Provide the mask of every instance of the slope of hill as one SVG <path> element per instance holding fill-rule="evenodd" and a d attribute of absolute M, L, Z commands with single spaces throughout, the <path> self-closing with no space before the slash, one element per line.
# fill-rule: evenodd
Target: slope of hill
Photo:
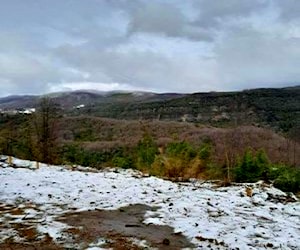
<path fill-rule="evenodd" d="M 73 116 L 85 114 L 85 115 L 132 120 L 157 120 L 180 121 L 194 122 L 216 126 L 225 127 L 236 125 L 254 125 L 268 127 L 281 131 L 286 132 L 300 125 L 300 86 L 286 88 L 276 89 L 259 89 L 247 90 L 239 92 L 219 92 L 184 94 L 176 94 L 171 93 L 159 94 L 143 92 L 103 92 L 83 91 L 66 92 L 51 94 L 49 96 L 64 109 L 64 113 Z M 37 106 L 39 97 L 37 96 L 15 96 L 15 97 L 0 98 L 0 109 L 25 108 Z M 81 109 L 76 109 L 77 105 L 81 105 Z"/>
<path fill-rule="evenodd" d="M 264 89 L 250 90 L 239 92 L 215 93 L 198 93 L 187 95 L 175 99 L 156 101 L 124 104 L 110 103 L 100 106 L 95 105 L 88 106 L 80 112 L 86 112 L 91 115 L 116 118 L 119 119 L 148 119 L 169 120 L 194 122 L 208 124 L 217 126 L 250 125 L 248 124 L 267 126 L 283 131 L 287 131 L 299 124 L 300 120 L 300 88 L 288 88 L 286 89 Z"/>
<path fill-rule="evenodd" d="M 0 109 L 8 110 L 11 109 L 20 109 L 34 107 L 38 106 L 40 99 L 44 97 L 48 97 L 52 99 L 55 103 L 59 104 L 65 111 L 72 111 L 73 108 L 79 105 L 84 105 L 89 107 L 93 107 L 100 108 L 104 105 L 113 105 L 118 104 L 122 105 L 132 103 L 138 103 L 157 102 L 169 100 L 179 98 L 185 96 L 184 94 L 170 93 L 159 94 L 147 92 L 132 92 L 118 91 L 104 92 L 88 90 L 77 90 L 79 91 L 63 92 L 58 92 L 40 96 L 11 96 L 0 98 Z"/>
<path fill-rule="evenodd" d="M 269 129 L 260 128 L 252 126 L 242 126 L 229 129 L 227 128 L 219 128 L 204 126 L 198 126 L 197 124 L 169 121 L 130 121 L 82 116 L 80 117 L 66 117 L 60 120 L 58 126 L 60 129 L 59 136 L 64 144 L 75 143 L 82 145 L 84 149 L 95 152 L 110 151 L 117 148 L 126 147 L 130 148 L 135 147 L 145 134 L 145 132 L 151 136 L 159 146 L 164 146 L 173 141 L 186 141 L 198 147 L 206 141 L 210 141 L 214 146 L 213 161 L 222 164 L 224 161 L 224 156 L 229 149 L 232 154 L 237 155 L 243 155 L 246 149 L 250 148 L 256 151 L 263 148 L 272 161 L 278 163 L 280 162 L 300 164 L 300 153 L 294 156 L 291 143 L 288 139 L 276 133 Z M 295 145 L 296 152 L 300 152 L 300 144 Z"/>
<path fill-rule="evenodd" d="M 31 95 L 25 96 L 27 95 L 22 96 L 20 95 L 16 95 L 14 96 L 10 96 L 2 98 L 0 98 L 0 109 L 13 109 L 26 108 L 33 107 L 36 105 L 38 97 L 36 96 Z"/>

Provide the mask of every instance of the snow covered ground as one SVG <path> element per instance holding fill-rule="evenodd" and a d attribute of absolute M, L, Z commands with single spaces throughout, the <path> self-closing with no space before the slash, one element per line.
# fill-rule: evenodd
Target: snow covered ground
<path fill-rule="evenodd" d="M 39 169 L 34 169 L 37 164 L 27 161 L 13 159 L 14 164 L 23 168 L 10 168 L 6 163 L 0 162 L 0 215 L 0 223 L 4 224 L 9 218 L 15 221 L 24 220 L 24 214 L 13 213 L 5 213 L 7 207 L 12 206 L 25 209 L 26 220 L 34 219 L 37 224 L 37 230 L 48 234 L 55 239 L 61 238 L 61 231 L 69 226 L 55 220 L 57 216 L 69 211 L 81 211 L 91 209 L 115 209 L 132 204 L 141 204 L 160 207 L 156 212 L 148 211 L 145 216 L 144 224 L 150 224 L 168 225 L 174 228 L 175 232 L 181 232 L 186 236 L 200 249 L 300 249 L 300 202 L 286 202 L 288 196 L 279 190 L 257 183 L 252 185 L 253 197 L 246 196 L 246 184 L 236 185 L 228 187 L 217 187 L 212 183 L 197 182 L 189 183 L 175 183 L 154 177 L 146 177 L 137 171 L 129 170 L 108 170 L 96 172 L 72 171 L 68 168 L 63 166 L 47 166 L 41 163 Z M 13 228 L 6 226 L 1 229 L 0 236 L 0 243 L 9 238 L 16 240 L 22 240 Z M 39 209 L 34 209 L 37 205 Z"/>

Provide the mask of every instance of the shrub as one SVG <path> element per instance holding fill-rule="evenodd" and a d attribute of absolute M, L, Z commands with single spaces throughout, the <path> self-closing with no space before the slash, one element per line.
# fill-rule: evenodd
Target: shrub
<path fill-rule="evenodd" d="M 296 192 L 300 192 L 300 170 L 299 168 L 291 167 L 283 165 L 275 165 L 270 168 L 268 175 L 269 178 L 274 181 L 274 186 L 284 191 Z"/>
<path fill-rule="evenodd" d="M 66 145 L 62 148 L 61 152 L 63 160 L 64 163 L 79 164 L 77 165 L 88 166 L 98 168 L 100 168 L 102 164 L 109 162 L 110 162 L 115 154 L 118 154 L 118 149 L 110 151 L 93 151 L 87 150 L 77 145 L 69 144 L 71 145 Z"/>
<path fill-rule="evenodd" d="M 136 155 L 137 161 L 137 165 L 139 169 L 147 168 L 148 169 L 150 168 L 152 163 L 154 162 L 156 154 L 158 153 L 158 148 L 153 139 L 150 135 L 146 134 L 145 134 L 142 140 L 140 140 L 135 150 L 137 157 Z"/>
<path fill-rule="evenodd" d="M 225 170 L 227 168 L 211 163 L 211 162 L 205 165 L 205 169 L 204 176 L 205 174 L 205 179 L 222 180 L 226 179 L 227 178 L 227 174 Z"/>
<path fill-rule="evenodd" d="M 208 161 L 210 159 L 211 155 L 212 147 L 210 143 L 205 143 L 203 144 L 202 144 L 199 150 L 198 154 L 200 159 L 206 161 Z"/>
<path fill-rule="evenodd" d="M 195 149 L 187 142 L 183 141 L 184 142 L 173 142 L 168 144 L 166 148 L 166 154 L 171 157 L 175 157 L 180 158 L 185 161 L 189 161 L 194 158 L 196 157 L 197 153 Z"/>
<path fill-rule="evenodd" d="M 300 169 L 295 167 L 291 167 L 284 165 L 271 165 L 266 155 L 262 150 L 258 151 L 255 156 L 250 150 L 247 150 L 238 165 L 235 169 L 235 180 L 238 182 L 255 182 L 262 179 L 273 182 L 275 187 L 281 189 L 282 191 L 299 192 L 300 188 Z"/>
<path fill-rule="evenodd" d="M 161 155 L 156 155 L 155 158 L 154 162 L 152 164 L 150 170 L 149 168 L 149 172 L 151 175 L 164 176 L 165 176 L 165 157 Z"/>
<path fill-rule="evenodd" d="M 268 170 L 269 164 L 268 158 L 266 156 L 264 152 L 265 151 L 258 151 L 256 155 L 253 155 L 252 151 L 248 149 L 245 153 L 241 161 L 240 160 L 235 170 L 235 180 L 238 182 L 255 182 L 263 178 L 266 174 Z"/>
<path fill-rule="evenodd" d="M 151 166 L 150 173 L 171 178 L 176 178 L 181 177 L 185 179 L 192 178 L 203 178 L 206 176 L 205 172 L 208 159 L 210 155 L 210 149 L 208 145 L 204 145 L 197 151 L 192 145 L 187 142 L 183 141 L 184 142 L 175 142 L 169 143 L 166 147 L 165 153 L 155 157 L 155 160 Z M 200 156 L 203 158 L 201 160 Z"/>
<path fill-rule="evenodd" d="M 126 156 L 115 156 L 114 158 L 113 156 L 112 162 L 115 167 L 123 168 L 126 169 L 130 168 L 134 168 L 134 163 L 133 159 L 129 156 L 125 157 Z"/>
<path fill-rule="evenodd" d="M 165 158 L 164 163 L 164 176 L 166 176 L 172 178 L 183 177 L 184 173 L 184 169 L 185 167 L 181 159 L 180 158 L 170 157 L 169 158 Z"/>
<path fill-rule="evenodd" d="M 283 191 L 298 192 L 300 189 L 300 172 L 296 173 L 293 171 L 284 171 L 274 182 L 274 186 L 282 190 Z"/>

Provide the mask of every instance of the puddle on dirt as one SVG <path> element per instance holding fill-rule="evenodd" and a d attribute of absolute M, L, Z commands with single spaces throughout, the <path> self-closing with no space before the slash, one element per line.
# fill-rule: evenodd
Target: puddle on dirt
<path fill-rule="evenodd" d="M 152 225 L 153 224 L 147 225 L 143 223 L 145 213 L 148 211 L 152 211 L 156 209 L 143 205 L 137 204 L 121 208 L 117 210 L 97 210 L 66 214 L 59 221 L 80 229 L 77 233 L 77 241 L 93 242 L 100 238 L 109 239 L 102 247 L 117 249 L 144 249 L 133 244 L 131 239 L 133 238 L 146 241 L 149 246 L 161 249 L 171 249 L 173 250 L 185 248 L 193 248 L 195 246 L 189 242 L 187 238 L 181 234 L 175 234 L 173 228 L 168 226 Z"/>

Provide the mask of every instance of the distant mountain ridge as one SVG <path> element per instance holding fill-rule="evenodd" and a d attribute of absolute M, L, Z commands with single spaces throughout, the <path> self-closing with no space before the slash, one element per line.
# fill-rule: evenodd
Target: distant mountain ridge
<path fill-rule="evenodd" d="M 191 122 L 223 127 L 239 125 L 252 125 L 270 127 L 280 131 L 286 132 L 294 128 L 298 128 L 300 123 L 300 84 L 299 86 L 280 88 L 267 88 L 253 89 L 235 92 L 213 92 L 188 94 L 168 93 L 159 94 L 148 92 L 131 92 L 121 91 L 101 92 L 89 90 L 83 90 L 68 92 L 63 92 L 48 94 L 56 103 L 60 104 L 65 114 L 72 116 L 84 115 L 113 118 L 117 119 L 144 120 L 163 120 Z M 11 97 L 0 98 L 0 109 L 18 109 L 34 107 L 38 105 L 39 99 L 43 96 L 9 96 Z M 79 105 L 81 109 L 76 109 Z"/>
<path fill-rule="evenodd" d="M 126 91 L 109 91 L 105 92 L 95 90 L 78 90 L 74 91 L 58 92 L 51 93 L 44 95 L 14 95 L 6 97 L 0 98 L 0 109 L 19 109 L 32 107 L 36 107 L 38 103 L 41 98 L 46 96 L 52 99 L 59 104 L 64 108 L 68 109 L 76 106 L 81 104 L 88 105 L 94 105 L 102 103 L 115 103 L 123 102 L 121 103 L 135 102 L 167 100 L 175 98 L 184 96 L 184 94 L 170 93 L 159 94 L 150 92 L 136 91 L 132 92 Z"/>

